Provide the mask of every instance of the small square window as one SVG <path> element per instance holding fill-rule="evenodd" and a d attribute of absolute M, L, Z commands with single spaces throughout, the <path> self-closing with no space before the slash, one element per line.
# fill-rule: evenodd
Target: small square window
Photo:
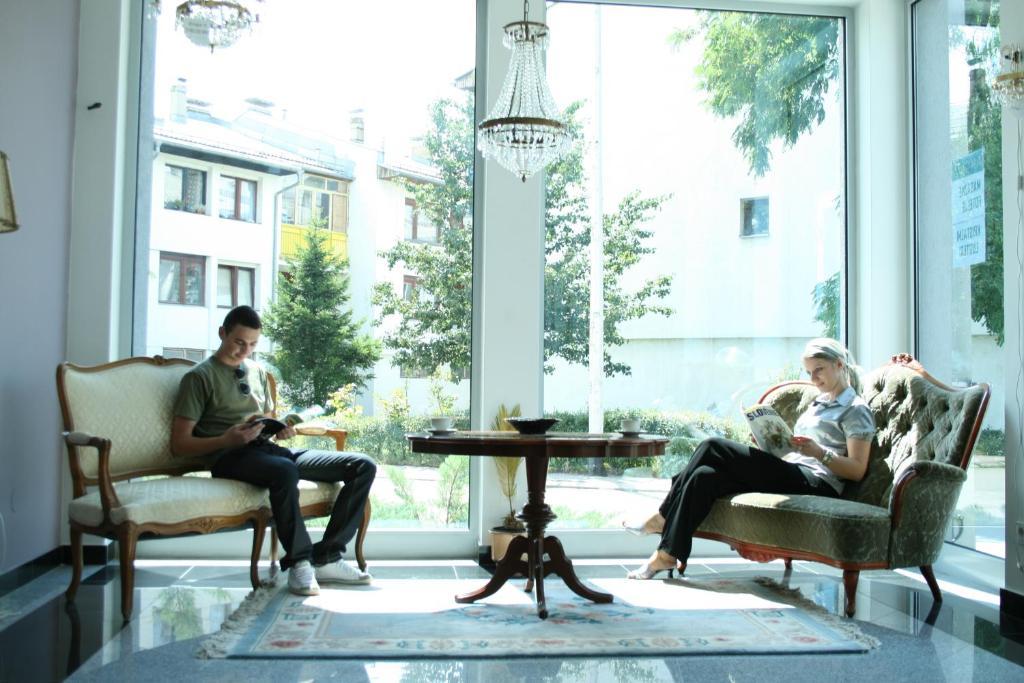
<path fill-rule="evenodd" d="M 238 220 L 246 222 L 256 222 L 256 214 L 257 185 L 255 181 L 223 176 L 220 183 L 220 202 L 219 217 L 224 218 Z"/>
<path fill-rule="evenodd" d="M 764 197 L 741 199 L 741 231 L 740 236 L 746 236 L 769 235 L 769 197 Z"/>
<path fill-rule="evenodd" d="M 206 172 L 189 168 L 167 165 L 165 169 L 164 196 L 164 206 L 167 209 L 201 214 L 206 212 Z"/>
<path fill-rule="evenodd" d="M 430 223 L 418 208 L 417 203 L 413 198 L 405 198 L 404 227 L 405 240 L 414 241 L 436 243 L 438 235 L 436 227 Z"/>
<path fill-rule="evenodd" d="M 203 306 L 205 299 L 205 257 L 192 255 L 161 252 L 160 256 L 159 277 L 159 302 L 164 303 Z"/>
<path fill-rule="evenodd" d="M 417 294 L 417 290 L 420 286 L 421 282 L 421 278 L 414 276 L 407 275 L 403 277 L 403 283 L 402 298 L 406 301 L 413 301 Z"/>
<path fill-rule="evenodd" d="M 217 292 L 217 306 L 223 308 L 233 308 L 240 305 L 254 306 L 254 290 L 255 272 L 254 268 L 225 265 L 218 265 Z"/>

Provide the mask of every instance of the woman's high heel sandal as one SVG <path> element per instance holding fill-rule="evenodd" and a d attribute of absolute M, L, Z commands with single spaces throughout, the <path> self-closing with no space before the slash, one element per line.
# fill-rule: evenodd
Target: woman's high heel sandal
<path fill-rule="evenodd" d="M 647 530 L 644 522 L 638 523 L 631 523 L 624 520 L 621 523 L 624 530 L 634 535 L 640 536 L 653 534 L 654 532 Z"/>
<path fill-rule="evenodd" d="M 671 567 L 655 569 L 651 567 L 649 563 L 645 562 L 642 566 L 627 573 L 627 579 L 646 580 L 654 579 L 660 573 L 664 571 L 668 571 L 668 579 L 674 578 L 675 564 Z"/>

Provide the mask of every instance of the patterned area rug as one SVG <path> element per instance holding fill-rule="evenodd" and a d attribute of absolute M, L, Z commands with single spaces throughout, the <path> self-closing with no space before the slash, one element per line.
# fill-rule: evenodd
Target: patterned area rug
<path fill-rule="evenodd" d="M 480 587 L 481 580 L 377 580 L 371 586 L 323 590 L 318 597 L 294 596 L 282 587 L 264 588 L 250 595 L 218 633 L 205 640 L 197 656 L 208 658 L 377 658 L 561 656 L 634 656 L 707 654 L 858 653 L 877 646 L 879 641 L 862 633 L 855 623 L 835 616 L 768 578 L 632 581 L 624 579 L 595 579 L 588 583 L 615 596 L 613 604 L 596 605 L 573 594 L 554 576 L 545 583 L 550 617 L 540 621 L 530 594 L 522 592 L 522 579 L 507 583 L 497 594 L 475 604 L 458 605 L 453 595 Z"/>

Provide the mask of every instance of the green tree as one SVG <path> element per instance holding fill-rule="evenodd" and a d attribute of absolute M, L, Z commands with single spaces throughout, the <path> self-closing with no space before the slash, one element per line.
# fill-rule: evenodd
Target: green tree
<path fill-rule="evenodd" d="M 816 284 L 812 290 L 812 294 L 815 310 L 814 319 L 823 324 L 822 336 L 839 340 L 840 310 L 840 273 L 837 272 L 825 280 Z"/>
<path fill-rule="evenodd" d="M 439 183 L 406 183 L 406 189 L 412 195 L 421 214 L 437 228 L 437 244 L 402 241 L 381 254 L 391 270 L 401 262 L 405 271 L 415 273 L 418 281 L 407 297 L 396 291 L 390 283 L 378 283 L 374 290 L 374 302 L 385 316 L 398 315 L 398 327 L 384 335 L 383 345 L 394 353 L 393 364 L 405 367 L 416 367 L 431 373 L 440 367 L 463 368 L 470 366 L 470 336 L 472 271 L 473 101 L 469 95 L 460 103 L 446 98 L 433 103 L 430 110 L 431 128 L 423 140 L 431 160 L 441 173 Z"/>
<path fill-rule="evenodd" d="M 470 359 L 472 244 L 473 105 L 469 95 L 464 101 L 440 100 L 431 106 L 432 127 L 423 143 L 440 176 L 440 183 L 407 183 L 420 211 L 439 229 L 437 244 L 403 241 L 381 254 L 391 269 L 400 263 L 418 278 L 416 287 L 404 298 L 389 282 L 376 285 L 373 298 L 383 315 L 398 315 L 398 327 L 384 336 L 384 347 L 394 352 L 394 363 L 431 371 L 441 366 L 468 367 Z M 547 170 L 546 244 L 548 264 L 545 270 L 545 361 L 560 357 L 572 363 L 586 363 L 589 289 L 589 267 L 586 254 L 589 243 L 589 218 L 580 148 Z M 658 211 L 667 197 L 645 198 L 634 192 L 621 201 L 616 211 L 604 217 L 605 243 L 605 349 L 625 343 L 619 332 L 620 323 L 651 313 L 667 315 L 671 310 L 653 303 L 669 294 L 670 277 L 651 278 L 632 292 L 619 285 L 622 275 L 653 249 L 646 245 L 652 233 L 640 227 Z M 629 366 L 614 361 L 606 350 L 604 366 L 607 374 L 629 373 Z M 577 135 L 580 127 L 575 120 L 580 102 L 567 107 L 566 116 Z"/>
<path fill-rule="evenodd" d="M 991 65 L 999 50 L 998 38 L 977 43 L 969 41 L 966 46 L 968 59 L 971 66 L 967 129 L 969 151 L 984 149 L 986 261 L 971 266 L 971 313 L 973 320 L 983 323 L 988 331 L 994 336 L 998 345 L 1003 345 L 1004 339 L 1002 158 L 1002 109 L 990 90 L 984 65 Z"/>
<path fill-rule="evenodd" d="M 700 12 L 700 28 L 696 30 L 676 30 L 669 35 L 669 43 L 678 46 L 700 33 L 704 36 L 705 47 L 701 62 L 696 69 L 701 88 L 709 94 L 708 105 L 718 117 L 740 117 L 731 137 L 756 176 L 762 176 L 771 168 L 771 143 L 780 140 L 787 148 L 825 118 L 825 95 L 839 75 L 840 61 L 839 20 L 834 18 L 741 12 L 705 12 Z"/>
<path fill-rule="evenodd" d="M 589 198 L 586 193 L 586 178 L 583 168 L 583 145 L 577 145 L 571 152 L 548 168 L 545 220 L 546 229 L 545 300 L 545 371 L 551 372 L 550 360 L 558 356 L 571 363 L 586 364 L 589 356 L 590 236 Z M 624 274 L 654 249 L 647 244 L 654 233 L 642 226 L 658 213 L 668 196 L 644 198 L 635 190 L 620 200 L 616 211 L 603 216 L 604 248 L 604 375 L 631 374 L 630 366 L 612 359 L 609 350 L 626 343 L 619 330 L 621 323 L 649 314 L 670 315 L 673 309 L 655 303 L 669 296 L 671 289 L 671 276 L 661 276 L 645 280 L 636 290 L 626 290 L 620 283 Z M 583 103 L 574 101 L 566 110 L 566 118 L 577 137 L 582 135 L 576 116 Z"/>
<path fill-rule="evenodd" d="M 283 381 L 282 394 L 291 403 L 302 406 L 325 405 L 332 393 L 350 383 L 361 389 L 373 376 L 371 368 L 380 358 L 379 344 L 368 335 L 359 333 L 359 323 L 354 320 L 351 312 L 347 263 L 329 250 L 326 232 L 315 223 L 306 233 L 305 241 L 289 264 L 289 276 L 281 275 L 279 279 L 279 296 L 264 317 L 264 331 L 276 346 L 270 361 L 279 369 Z"/>

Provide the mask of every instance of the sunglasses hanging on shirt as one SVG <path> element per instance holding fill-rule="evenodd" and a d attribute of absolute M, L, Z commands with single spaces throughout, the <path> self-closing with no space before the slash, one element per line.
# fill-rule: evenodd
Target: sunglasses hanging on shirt
<path fill-rule="evenodd" d="M 234 370 L 235 377 L 239 380 L 239 389 L 243 396 L 248 396 L 250 393 L 250 387 L 247 382 L 243 381 L 247 374 L 245 369 L 240 366 Z"/>

